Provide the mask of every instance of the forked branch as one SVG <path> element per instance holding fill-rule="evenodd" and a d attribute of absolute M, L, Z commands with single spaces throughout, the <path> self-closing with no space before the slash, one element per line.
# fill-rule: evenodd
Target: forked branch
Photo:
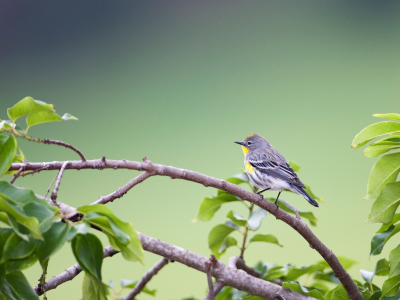
<path fill-rule="evenodd" d="M 276 210 L 276 206 L 272 203 L 263 199 L 260 195 L 250 192 L 237 185 L 193 171 L 147 162 L 108 160 L 75 161 L 71 161 L 66 169 L 90 169 L 119 168 L 130 169 L 149 172 L 153 175 L 167 176 L 172 178 L 188 180 L 202 184 L 207 187 L 211 186 L 237 196 L 243 200 L 246 200 L 264 209 L 296 230 L 308 243 L 313 248 L 325 259 L 332 269 L 335 275 L 341 282 L 352 300 L 363 300 L 362 296 L 356 285 L 331 250 L 322 243 L 313 233 L 305 223 L 281 209 Z M 45 165 L 49 170 L 56 169 L 61 169 L 64 162 L 50 162 L 45 164 L 41 163 L 13 163 L 10 170 L 18 170 L 25 164 L 25 170 L 33 170 L 41 168 Z"/>

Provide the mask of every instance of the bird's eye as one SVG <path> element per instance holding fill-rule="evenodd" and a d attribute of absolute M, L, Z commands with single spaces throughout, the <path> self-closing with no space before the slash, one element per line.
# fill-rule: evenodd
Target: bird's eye
<path fill-rule="evenodd" d="M 249 146 L 253 143 L 250 141 L 248 142 L 247 143 L 248 147 Z"/>

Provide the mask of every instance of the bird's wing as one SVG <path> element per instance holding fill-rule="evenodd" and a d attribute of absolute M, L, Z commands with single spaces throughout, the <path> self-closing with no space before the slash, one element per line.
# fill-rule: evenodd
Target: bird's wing
<path fill-rule="evenodd" d="M 300 180 L 297 175 L 287 162 L 286 162 L 282 156 L 275 158 L 279 158 L 279 160 L 272 159 L 270 155 L 260 154 L 262 155 L 253 155 L 248 157 L 248 160 L 251 165 L 258 170 L 270 176 L 278 178 L 283 180 L 289 183 L 294 184 L 303 188 L 305 188 L 304 184 Z"/>

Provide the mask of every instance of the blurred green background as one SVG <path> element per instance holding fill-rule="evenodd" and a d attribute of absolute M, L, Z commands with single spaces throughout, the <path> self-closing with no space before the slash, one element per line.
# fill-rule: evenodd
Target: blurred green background
<path fill-rule="evenodd" d="M 363 127 L 380 120 L 372 117 L 373 113 L 399 112 L 400 30 L 400 2 L 394 1 L 94 1 L 3 1 L 0 13 L 0 119 L 6 118 L 6 109 L 27 95 L 54 104 L 59 115 L 68 112 L 80 120 L 39 125 L 30 130 L 31 136 L 61 140 L 77 146 L 89 159 L 101 158 L 139 160 L 145 155 L 154 162 L 193 170 L 219 178 L 227 178 L 243 168 L 243 153 L 234 142 L 253 132 L 261 134 L 288 159 L 292 159 L 303 167 L 299 174 L 325 202 L 317 210 L 298 195 L 282 195 L 299 208 L 313 211 L 319 219 L 318 227 L 311 229 L 335 254 L 347 256 L 361 262 L 349 272 L 358 280 L 360 268 L 372 271 L 377 261 L 399 242 L 393 238 L 380 256 L 369 259 L 370 240 L 379 225 L 364 225 L 371 203 L 362 201 L 373 160 L 365 157 L 361 150 L 355 151 L 350 148 L 351 140 Z M 192 223 L 201 200 L 217 191 L 194 183 L 155 176 L 137 186 L 121 199 L 108 204 L 121 219 L 130 221 L 138 231 L 208 257 L 207 237 L 210 228 L 224 221 L 229 208 L 243 214 L 241 203 L 223 207 L 212 221 Z M 244 254 L 249 266 L 260 260 L 282 264 L 290 262 L 300 266 L 317 262 L 321 257 L 290 227 L 268 214 L 259 233 L 274 233 L 284 247 L 255 243 Z M 59 194 L 59 200 L 74 206 L 90 203 L 122 186 L 139 172 L 124 170 L 84 170 L 65 172 Z M 206 276 L 177 263 L 166 266 L 150 283 L 149 288 L 158 288 L 157 299 L 174 299 L 193 295 L 202 298 L 206 290 Z M 104 261 L 103 280 L 137 279 L 160 258 L 147 252 L 145 266 L 124 261 L 120 255 Z M 60 147 L 19 141 L 29 162 L 78 159 L 76 153 Z M 18 179 L 15 184 L 32 188 L 44 195 L 56 172 L 42 172 L 33 176 Z M 48 299 L 78 299 L 81 294 L 81 276 L 48 293 Z M 68 244 L 50 262 L 48 277 L 54 276 L 75 263 Z M 36 284 L 41 272 L 37 264 L 25 272 L 32 285 Z M 237 249 L 230 249 L 222 261 L 239 254 Z M 140 294 L 139 299 L 155 299 Z M 265 194 L 276 197 L 276 191 Z"/>

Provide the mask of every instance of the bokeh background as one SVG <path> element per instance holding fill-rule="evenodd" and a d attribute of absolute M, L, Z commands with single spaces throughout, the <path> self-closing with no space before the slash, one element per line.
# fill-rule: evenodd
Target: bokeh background
<path fill-rule="evenodd" d="M 10 1 L 1 1 L 0 20 L 0 119 L 6 118 L 6 109 L 27 95 L 54 104 L 59 115 L 68 112 L 80 120 L 39 125 L 29 131 L 34 137 L 58 139 L 75 145 L 90 159 L 101 158 L 139 160 L 145 155 L 154 162 L 193 170 L 219 178 L 227 178 L 243 168 L 243 154 L 234 142 L 253 132 L 263 135 L 288 159 L 292 159 L 303 167 L 299 174 L 325 202 L 317 210 L 297 195 L 283 195 L 296 207 L 314 212 L 319 219 L 318 227 L 312 229 L 322 241 L 338 255 L 343 255 L 361 262 L 349 272 L 358 280 L 360 268 L 372 271 L 377 260 L 384 257 L 397 241 L 393 239 L 381 256 L 369 259 L 370 240 L 379 225 L 364 225 L 372 202 L 362 201 L 373 160 L 365 157 L 361 150 L 354 151 L 350 146 L 353 137 L 364 127 L 379 120 L 372 117 L 373 113 L 399 112 L 400 30 L 400 3 L 396 1 L 96 1 Z M 229 208 L 243 214 L 241 203 L 221 208 L 212 221 L 193 223 L 200 201 L 217 191 L 189 182 L 154 177 L 137 186 L 121 199 L 108 204 L 121 219 L 130 221 L 138 231 L 201 254 L 208 256 L 207 238 L 210 228 L 224 221 Z M 285 247 L 256 243 L 246 251 L 245 258 L 250 266 L 260 260 L 282 264 L 290 262 L 299 266 L 310 264 L 321 259 L 296 232 L 268 214 L 259 233 L 274 233 Z M 65 172 L 58 199 L 74 206 L 90 203 L 122 186 L 139 172 L 123 170 L 84 170 Z M 206 276 L 175 262 L 167 266 L 150 282 L 149 287 L 158 289 L 156 299 L 179 299 L 185 296 L 203 297 L 206 290 Z M 125 262 L 120 255 L 104 261 L 103 280 L 137 279 L 160 258 L 146 252 L 146 265 Z M 61 147 L 18 141 L 29 161 L 45 161 L 79 159 L 75 153 Z M 56 172 L 43 172 L 17 181 L 17 185 L 33 188 L 37 193 L 44 194 Z M 49 299 L 78 299 L 81 295 L 81 276 L 48 293 Z M 48 276 L 54 276 L 75 263 L 68 244 L 50 261 Z M 37 264 L 24 272 L 33 286 L 41 274 Z M 230 249 L 222 261 L 238 253 L 238 249 Z M 140 294 L 139 299 L 155 299 L 150 296 Z M 276 196 L 275 191 L 266 194 Z"/>

